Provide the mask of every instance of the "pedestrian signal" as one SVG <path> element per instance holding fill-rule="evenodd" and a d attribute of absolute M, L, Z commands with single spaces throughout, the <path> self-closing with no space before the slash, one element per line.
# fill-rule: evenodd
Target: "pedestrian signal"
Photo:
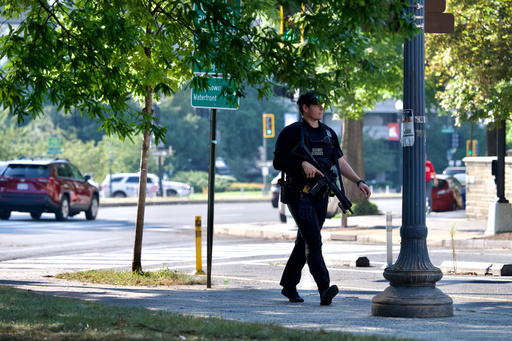
<path fill-rule="evenodd" d="M 459 133 L 453 133 L 451 136 L 451 148 L 458 148 L 459 146 L 459 142 L 460 138 Z"/>
<path fill-rule="evenodd" d="M 263 137 L 266 138 L 273 138 L 275 135 L 275 129 L 274 114 L 269 113 L 265 113 L 264 115 L 263 113 Z"/>

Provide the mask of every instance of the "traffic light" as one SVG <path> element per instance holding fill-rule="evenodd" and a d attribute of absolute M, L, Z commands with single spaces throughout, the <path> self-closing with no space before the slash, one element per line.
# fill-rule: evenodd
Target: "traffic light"
<path fill-rule="evenodd" d="M 467 140 L 466 143 L 466 156 L 472 157 L 473 156 L 477 156 L 478 154 L 478 141 L 476 140 Z"/>
<path fill-rule="evenodd" d="M 273 138 L 275 135 L 275 129 L 274 114 L 270 113 L 266 113 L 264 114 L 263 115 L 263 137 L 266 138 Z"/>
<path fill-rule="evenodd" d="M 454 29 L 454 15 L 451 13 L 444 13 L 446 6 L 446 0 L 425 0 L 424 7 L 424 33 L 453 33 Z"/>
<path fill-rule="evenodd" d="M 300 9 L 295 3 L 291 3 L 285 7 L 286 6 L 280 6 L 280 15 L 281 17 L 279 29 L 279 33 L 284 41 L 303 42 L 303 27 L 298 27 L 295 23 L 293 17 L 294 14 L 300 12 L 304 13 L 305 6 L 301 3 Z"/>

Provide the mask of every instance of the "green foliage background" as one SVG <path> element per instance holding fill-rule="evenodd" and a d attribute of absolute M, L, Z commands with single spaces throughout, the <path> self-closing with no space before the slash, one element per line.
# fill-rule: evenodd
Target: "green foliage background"
<path fill-rule="evenodd" d="M 42 156 L 47 157 L 48 141 L 49 137 L 60 137 L 62 154 L 57 157 L 70 159 L 83 173 L 91 173 L 96 182 L 101 182 L 111 169 L 113 173 L 126 172 L 138 172 L 140 168 L 142 134 L 134 135 L 132 140 L 121 140 L 116 136 L 107 136 L 103 130 L 99 130 L 100 123 L 74 113 L 66 115 L 53 106 L 49 105 L 44 108 L 46 115 L 37 119 L 27 119 L 25 124 L 18 125 L 15 119 L 9 116 L 7 110 L 0 112 L 0 160 L 9 160 L 23 156 L 27 157 Z M 297 108 L 290 100 L 275 97 L 267 100 L 258 100 L 256 89 L 249 88 L 247 97 L 242 99 L 240 109 L 236 111 L 218 111 L 217 136 L 218 141 L 216 155 L 223 157 L 239 181 L 261 181 L 260 175 L 250 179 L 245 175 L 251 167 L 254 174 L 255 163 L 259 156 L 259 148 L 262 144 L 262 113 L 271 111 L 276 117 L 276 126 L 278 133 L 284 125 L 283 114 Z M 177 181 L 183 181 L 183 171 L 200 171 L 202 180 L 197 181 L 196 192 L 207 186 L 207 177 L 204 172 L 208 170 L 210 125 L 208 111 L 202 117 L 190 104 L 190 90 L 183 90 L 170 97 L 162 97 L 158 104 L 160 108 L 160 125 L 168 127 L 166 134 L 167 143 L 165 147 L 172 146 L 173 154 L 165 159 L 164 171 Z M 148 172 L 158 174 L 157 158 L 151 157 L 148 163 Z M 267 140 L 267 158 L 272 160 L 272 152 L 276 138 Z M 220 179 L 217 187 L 225 189 L 229 184 Z M 194 174 L 184 182 L 195 184 Z"/>

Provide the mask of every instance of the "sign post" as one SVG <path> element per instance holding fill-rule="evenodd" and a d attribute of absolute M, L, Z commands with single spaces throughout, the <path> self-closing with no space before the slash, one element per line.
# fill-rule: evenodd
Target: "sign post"
<path fill-rule="evenodd" d="M 229 87 L 229 81 L 224 79 L 212 77 L 208 79 L 208 90 L 199 90 L 192 87 L 191 96 L 191 105 L 195 108 L 206 108 L 210 109 L 210 139 L 209 162 L 208 199 L 207 226 L 207 288 L 211 288 L 211 272 L 212 258 L 213 236 L 214 206 L 215 170 L 215 148 L 217 143 L 216 138 L 216 121 L 217 109 L 230 110 L 238 110 L 240 103 L 239 97 L 234 103 L 221 95 L 223 88 Z M 204 68 L 206 63 L 202 61 L 200 66 L 194 65 L 194 73 L 198 75 L 213 74 L 222 76 L 223 72 L 214 65 Z M 208 14 L 202 6 L 193 5 L 199 17 L 199 24 Z M 232 11 L 230 18 L 234 19 L 239 16 L 241 1 L 237 0 Z"/>
<path fill-rule="evenodd" d="M 270 113 L 263 113 L 263 139 L 262 154 L 262 158 L 263 162 L 267 163 L 267 138 L 273 138 L 275 135 L 275 127 L 274 114 Z M 268 173 L 268 167 L 263 165 L 262 170 L 262 174 L 264 185 L 263 191 L 263 195 L 267 195 L 268 193 L 267 177 Z"/>
<path fill-rule="evenodd" d="M 209 162 L 209 169 L 208 194 L 207 203 L 208 207 L 207 212 L 207 288 L 211 288 L 211 273 L 212 261 L 213 241 L 214 227 L 213 223 L 214 219 L 214 200 L 215 178 L 215 156 L 217 140 L 216 139 L 216 109 L 212 108 L 210 111 L 210 139 Z"/>

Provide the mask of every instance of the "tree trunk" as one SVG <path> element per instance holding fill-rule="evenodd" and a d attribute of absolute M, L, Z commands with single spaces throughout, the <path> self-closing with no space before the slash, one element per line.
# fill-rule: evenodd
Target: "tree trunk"
<path fill-rule="evenodd" d="M 143 134 L 143 142 L 141 156 L 139 190 L 138 197 L 136 221 L 135 234 L 134 252 L 132 264 L 132 272 L 142 272 L 141 257 L 142 244 L 144 221 L 145 204 L 148 167 L 147 168 L 149 153 L 151 132 L 146 130 Z M 152 88 L 148 86 L 145 101 L 145 106 L 144 111 L 152 113 Z"/>
<path fill-rule="evenodd" d="M 363 133 L 363 119 L 351 119 L 343 118 L 342 122 L 342 141 L 341 146 L 345 159 L 351 166 L 356 173 L 362 178 L 364 178 L 364 156 Z M 354 183 L 343 178 L 343 182 L 347 198 L 354 203 L 362 203 L 365 199 L 363 194 Z M 348 214 L 342 214 L 341 227 L 348 227 L 347 217 L 348 219 Z"/>
<path fill-rule="evenodd" d="M 363 134 L 363 119 L 349 119 L 343 118 L 342 137 L 342 142 L 341 146 L 345 159 L 357 174 L 362 178 L 364 178 L 364 157 Z M 344 185 L 347 198 L 354 203 L 362 203 L 365 199 L 364 195 L 355 184 L 344 178 Z"/>

